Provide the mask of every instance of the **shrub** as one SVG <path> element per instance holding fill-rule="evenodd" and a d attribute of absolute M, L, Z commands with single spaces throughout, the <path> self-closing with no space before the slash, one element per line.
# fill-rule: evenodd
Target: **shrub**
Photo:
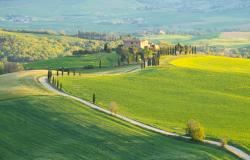
<path fill-rule="evenodd" d="M 187 123 L 186 134 L 192 138 L 192 140 L 197 141 L 203 141 L 205 137 L 205 135 L 204 128 L 202 127 L 200 123 L 194 120 L 189 120 Z"/>
<path fill-rule="evenodd" d="M 227 144 L 228 142 L 226 138 L 222 138 L 220 141 L 221 143 L 221 147 L 223 147 L 224 148 Z"/>
<path fill-rule="evenodd" d="M 116 102 L 111 102 L 110 104 L 110 108 L 109 109 L 112 114 L 117 114 L 118 110 L 118 106 Z"/>

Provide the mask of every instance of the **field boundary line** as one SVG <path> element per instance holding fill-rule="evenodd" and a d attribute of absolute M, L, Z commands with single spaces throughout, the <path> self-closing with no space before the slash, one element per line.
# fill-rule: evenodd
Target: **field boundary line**
<path fill-rule="evenodd" d="M 186 139 L 191 139 L 190 137 L 184 136 L 178 134 L 165 131 L 166 130 L 159 129 L 143 123 L 129 118 L 121 115 L 119 114 L 115 114 L 108 110 L 104 109 L 101 107 L 88 101 L 82 99 L 68 94 L 64 92 L 60 91 L 53 87 L 48 83 L 47 77 L 41 77 L 38 79 L 41 84 L 47 89 L 58 94 L 59 95 L 70 98 L 79 102 L 91 108 L 99 111 L 106 114 L 111 115 L 129 123 L 144 129 L 158 133 L 162 134 L 163 135 Z M 242 159 L 246 160 L 250 160 L 250 155 L 241 150 L 240 149 L 230 145 L 226 145 L 225 148 L 226 150 Z M 219 147 L 221 146 L 221 143 L 216 141 L 210 140 L 204 140 L 203 142 L 207 144 L 213 145 Z"/>

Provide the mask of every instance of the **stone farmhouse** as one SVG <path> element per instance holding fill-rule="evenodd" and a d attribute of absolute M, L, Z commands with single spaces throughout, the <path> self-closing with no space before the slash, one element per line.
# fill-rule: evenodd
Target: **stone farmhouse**
<path fill-rule="evenodd" d="M 123 41 L 123 43 L 124 47 L 131 48 L 136 48 L 143 49 L 147 48 L 157 50 L 159 49 L 159 46 L 155 44 L 151 43 L 147 40 L 133 39 L 127 39 Z"/>

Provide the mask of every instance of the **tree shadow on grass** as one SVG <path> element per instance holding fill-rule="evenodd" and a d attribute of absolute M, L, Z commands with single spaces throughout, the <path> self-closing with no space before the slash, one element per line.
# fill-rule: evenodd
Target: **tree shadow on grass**
<path fill-rule="evenodd" d="M 183 141 L 144 130 L 112 117 L 85 107 L 79 103 L 66 99 L 62 97 L 54 96 L 49 97 L 45 96 L 29 96 L 24 98 L 12 99 L 0 102 L 0 124 L 1 128 L 0 151 L 0 155 L 1 159 L 88 159 L 112 159 L 116 160 L 141 159 L 213 159 L 235 159 L 235 157 L 220 149 L 200 144 L 195 144 L 189 141 Z"/>

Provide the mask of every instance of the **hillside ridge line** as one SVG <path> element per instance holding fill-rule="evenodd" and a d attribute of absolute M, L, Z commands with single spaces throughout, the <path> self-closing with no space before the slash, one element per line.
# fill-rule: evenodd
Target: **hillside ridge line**
<path fill-rule="evenodd" d="M 121 115 L 119 114 L 115 114 L 110 111 L 103 108 L 97 105 L 82 99 L 68 94 L 64 92 L 58 90 L 51 86 L 48 82 L 47 77 L 40 77 L 38 80 L 45 88 L 59 95 L 70 98 L 79 102 L 91 108 L 99 111 L 106 114 L 111 115 L 129 123 L 137 126 L 147 130 L 162 134 L 163 135 L 169 136 L 182 138 L 185 139 L 190 139 L 190 137 L 184 136 L 179 135 L 179 134 L 168 132 L 164 130 L 156 128 L 146 124 L 140 122 Z M 228 151 L 232 153 L 242 159 L 246 160 L 250 160 L 250 155 L 249 155 L 243 151 L 235 147 L 230 145 L 226 145 L 225 148 Z M 213 145 L 219 147 L 217 146 L 221 146 L 221 143 L 216 141 L 208 140 L 204 140 L 203 142 L 207 144 Z"/>

